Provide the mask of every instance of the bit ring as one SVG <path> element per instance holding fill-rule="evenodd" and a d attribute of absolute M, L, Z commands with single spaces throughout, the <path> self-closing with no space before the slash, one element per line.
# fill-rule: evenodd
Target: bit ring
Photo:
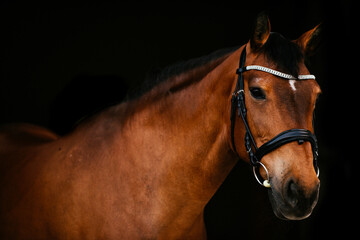
<path fill-rule="evenodd" d="M 253 166 L 253 173 L 258 183 L 264 187 L 269 188 L 271 187 L 270 182 L 269 174 L 267 169 L 263 163 L 259 162 L 258 163 L 259 165 L 263 167 L 266 173 L 267 177 L 267 179 L 262 182 L 260 180 L 257 173 L 256 174 L 256 170 L 257 166 Z"/>

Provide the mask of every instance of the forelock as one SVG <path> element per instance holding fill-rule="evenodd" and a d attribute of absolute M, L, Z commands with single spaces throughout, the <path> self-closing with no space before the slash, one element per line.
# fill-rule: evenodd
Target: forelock
<path fill-rule="evenodd" d="M 304 55 L 300 47 L 295 43 L 283 37 L 281 34 L 272 32 L 269 37 L 265 44 L 259 49 L 260 53 L 265 55 L 266 58 L 275 64 L 279 71 L 282 71 L 289 74 L 293 76 L 299 76 L 299 67 L 300 63 L 304 60 Z"/>

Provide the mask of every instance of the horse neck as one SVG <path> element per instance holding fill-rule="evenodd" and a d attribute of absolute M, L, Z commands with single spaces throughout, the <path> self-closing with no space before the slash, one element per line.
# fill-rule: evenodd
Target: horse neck
<path fill-rule="evenodd" d="M 164 188 L 175 189 L 179 186 L 183 189 L 178 189 L 178 193 L 182 192 L 182 197 L 188 196 L 187 200 L 191 199 L 202 200 L 203 204 L 207 202 L 215 192 L 233 167 L 236 161 L 230 147 L 228 138 L 230 121 L 230 97 L 235 83 L 234 74 L 238 58 L 238 54 L 234 53 L 193 70 L 174 77 L 151 91 L 132 106 L 136 109 L 131 120 L 131 130 L 134 134 L 136 124 L 142 137 L 141 142 L 147 145 L 139 145 L 140 151 L 144 151 L 142 155 L 142 164 L 147 161 L 150 166 L 156 166 L 156 170 L 162 178 Z"/>

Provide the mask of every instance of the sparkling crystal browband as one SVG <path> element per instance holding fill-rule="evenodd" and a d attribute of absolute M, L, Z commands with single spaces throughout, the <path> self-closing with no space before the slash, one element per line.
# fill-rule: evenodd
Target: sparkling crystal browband
<path fill-rule="evenodd" d="M 301 80 L 312 79 L 316 79 L 314 75 L 300 75 L 297 77 L 291 76 L 293 75 L 283 73 L 269 68 L 257 65 L 250 65 L 245 67 L 247 71 L 248 70 L 257 70 L 269 73 L 279 77 L 291 80 Z"/>

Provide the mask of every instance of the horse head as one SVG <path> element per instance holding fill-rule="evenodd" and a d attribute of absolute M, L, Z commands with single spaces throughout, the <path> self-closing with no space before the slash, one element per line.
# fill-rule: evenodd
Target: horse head
<path fill-rule="evenodd" d="M 270 32 L 270 23 L 266 15 L 262 14 L 257 19 L 254 32 L 250 40 L 243 50 L 238 71 L 239 77 L 233 96 L 234 102 L 238 107 L 239 117 L 236 124 L 245 125 L 243 129 L 235 128 L 233 146 L 239 153 L 240 157 L 250 162 L 258 172 L 254 171 L 255 177 L 265 179 L 264 185 L 269 188 L 269 196 L 275 215 L 284 219 L 302 219 L 308 217 L 317 203 L 320 184 L 316 160 L 317 156 L 317 145 L 313 127 L 313 114 L 317 98 L 321 91 L 319 86 L 314 76 L 310 74 L 304 62 L 305 57 L 313 53 L 319 42 L 320 27 L 318 26 L 304 34 L 296 40 L 292 41 L 285 39 L 281 34 Z M 244 141 L 245 134 L 245 148 L 237 143 Z"/>

